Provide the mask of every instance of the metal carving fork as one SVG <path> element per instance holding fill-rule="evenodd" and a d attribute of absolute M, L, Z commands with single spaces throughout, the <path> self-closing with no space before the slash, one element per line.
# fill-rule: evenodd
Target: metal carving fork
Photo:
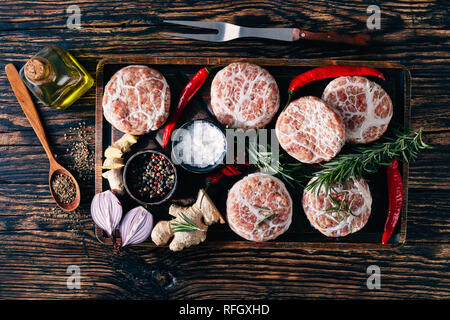
<path fill-rule="evenodd" d="M 224 42 L 239 38 L 244 38 L 249 37 L 271 39 L 286 41 L 295 41 L 300 39 L 322 41 L 337 43 L 343 43 L 360 46 L 365 46 L 370 39 L 370 35 L 366 34 L 357 34 L 353 36 L 341 34 L 334 32 L 317 33 L 297 28 L 256 28 L 244 27 L 228 23 L 220 22 L 207 22 L 164 20 L 164 22 L 174 24 L 209 29 L 214 29 L 219 32 L 215 34 L 193 34 L 167 33 L 164 35 L 214 42 Z"/>

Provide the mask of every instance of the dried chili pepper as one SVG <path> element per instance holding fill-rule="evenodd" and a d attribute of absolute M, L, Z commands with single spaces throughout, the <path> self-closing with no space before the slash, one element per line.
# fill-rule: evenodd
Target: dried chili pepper
<path fill-rule="evenodd" d="M 212 69 L 217 67 L 204 67 L 197 72 L 183 89 L 180 95 L 180 99 L 176 108 L 167 122 L 164 129 L 162 146 L 165 148 L 170 140 L 171 135 L 176 125 L 176 124 L 188 103 L 199 89 L 202 87 Z"/>
<path fill-rule="evenodd" d="M 378 70 L 374 68 L 361 66 L 337 65 L 328 65 L 326 66 L 321 66 L 307 71 L 295 77 L 290 83 L 288 90 L 288 100 L 286 106 L 290 103 L 295 92 L 300 88 L 312 82 L 328 78 L 333 78 L 335 77 L 346 76 L 369 75 L 376 76 L 385 81 L 385 76 Z"/>
<path fill-rule="evenodd" d="M 206 185 L 215 184 L 224 176 L 229 176 L 229 177 L 242 174 L 244 172 L 241 170 L 245 165 L 246 167 L 250 166 L 250 164 L 246 159 L 243 164 L 227 164 L 221 168 L 222 169 L 218 172 L 213 173 L 209 174 L 206 178 Z"/>
<path fill-rule="evenodd" d="M 403 200 L 403 183 L 401 175 L 398 166 L 398 161 L 394 158 L 391 163 L 387 168 L 387 176 L 389 199 L 389 205 L 387 219 L 385 224 L 384 231 L 382 238 L 382 244 L 386 244 L 391 236 L 394 230 L 399 218 L 402 206 Z"/>
<path fill-rule="evenodd" d="M 206 177 L 207 183 L 215 184 L 224 176 L 231 176 L 238 175 L 243 173 L 238 167 L 237 165 L 229 164 L 224 166 L 223 166 L 221 170 L 219 172 L 213 173 L 209 175 Z"/>

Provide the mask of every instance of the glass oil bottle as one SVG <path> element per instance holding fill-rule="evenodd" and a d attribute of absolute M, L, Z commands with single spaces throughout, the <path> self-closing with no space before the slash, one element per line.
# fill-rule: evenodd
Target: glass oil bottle
<path fill-rule="evenodd" d="M 27 62 L 20 71 L 21 77 L 31 92 L 46 105 L 58 109 L 66 109 L 87 91 L 91 88 L 94 83 L 93 79 L 87 72 L 69 52 L 55 45 L 45 47 L 31 58 Z"/>

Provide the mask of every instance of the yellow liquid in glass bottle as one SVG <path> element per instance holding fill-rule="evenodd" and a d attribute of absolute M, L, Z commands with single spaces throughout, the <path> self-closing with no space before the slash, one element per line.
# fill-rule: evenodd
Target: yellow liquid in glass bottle
<path fill-rule="evenodd" d="M 66 109 L 94 85 L 94 80 L 72 55 L 65 50 L 57 46 L 53 45 L 44 48 L 28 61 L 26 65 L 20 70 L 20 75 L 31 92 L 46 105 L 59 109 Z"/>

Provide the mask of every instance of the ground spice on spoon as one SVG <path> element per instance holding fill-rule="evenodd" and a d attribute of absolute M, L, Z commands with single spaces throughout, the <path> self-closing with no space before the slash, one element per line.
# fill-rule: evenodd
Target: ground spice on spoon
<path fill-rule="evenodd" d="M 64 174 L 55 174 L 55 175 L 51 182 L 51 187 L 53 191 L 56 196 L 59 203 L 64 204 L 68 204 L 72 203 L 75 199 L 76 195 L 76 187 L 74 183 L 70 177 Z"/>

